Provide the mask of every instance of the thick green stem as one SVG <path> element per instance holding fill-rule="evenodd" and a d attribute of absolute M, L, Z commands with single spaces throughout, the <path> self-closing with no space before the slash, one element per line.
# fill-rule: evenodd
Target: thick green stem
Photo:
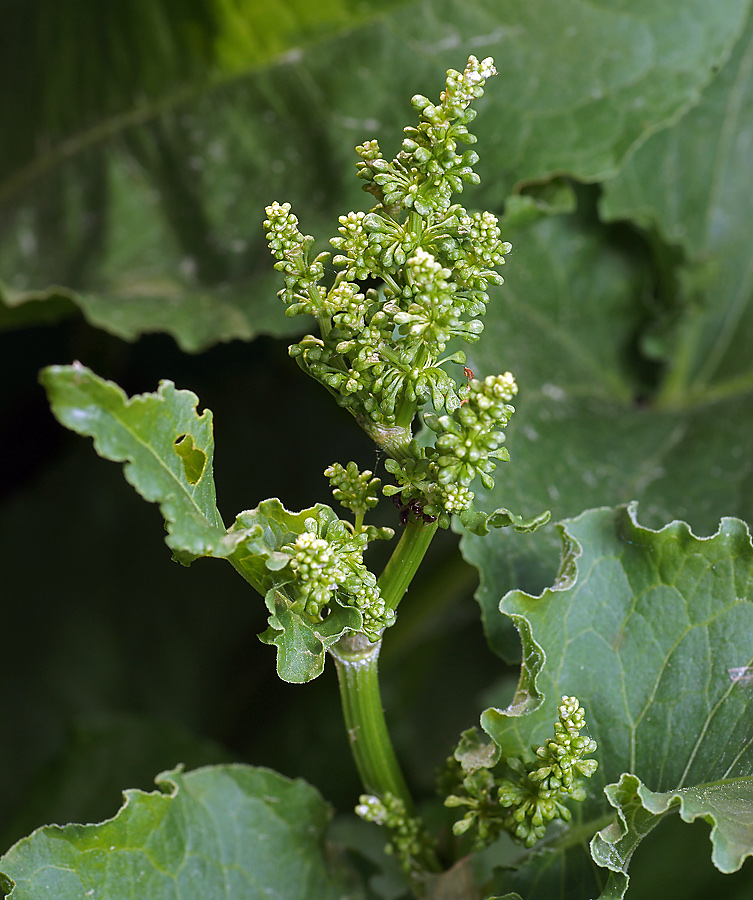
<path fill-rule="evenodd" d="M 390 609 L 395 609 L 405 594 L 437 530 L 437 522 L 427 523 L 411 520 L 407 522 L 403 534 L 379 579 L 378 584 L 383 598 Z"/>
<path fill-rule="evenodd" d="M 367 793 L 383 798 L 389 793 L 403 802 L 407 817 L 415 816 L 414 804 L 392 745 L 384 715 L 378 676 L 378 659 L 382 641 L 372 642 L 363 634 L 347 634 L 329 648 L 336 664 L 344 718 L 352 754 L 362 783 Z M 393 610 L 403 597 L 436 531 L 437 523 L 409 522 L 378 582 L 385 601 Z M 428 839 L 414 860 L 422 872 L 437 872 L 442 869 Z"/>
<path fill-rule="evenodd" d="M 402 800 L 409 814 L 413 812 L 413 803 L 391 743 L 384 715 L 378 678 L 378 658 L 382 641 L 372 642 L 364 634 L 348 634 L 329 649 L 336 663 L 344 717 L 353 756 L 365 790 L 381 797 L 388 792 Z M 385 602 L 394 610 L 405 593 L 436 531 L 437 523 L 423 524 L 408 522 L 402 536 L 378 582 Z"/>
<path fill-rule="evenodd" d="M 362 634 L 349 634 L 340 639 L 330 650 L 336 662 L 343 711 L 352 753 L 365 791 L 382 797 L 389 792 L 403 801 L 410 815 L 413 810 L 413 803 L 391 742 L 384 715 L 378 678 L 378 659 L 381 642 L 371 642 Z"/>

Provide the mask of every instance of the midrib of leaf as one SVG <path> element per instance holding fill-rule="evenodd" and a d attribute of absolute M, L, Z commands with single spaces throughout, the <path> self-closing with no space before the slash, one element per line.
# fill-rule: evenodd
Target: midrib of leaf
<path fill-rule="evenodd" d="M 731 692 L 734 686 L 732 680 L 713 708 L 707 716 L 702 728 L 700 730 L 697 739 L 689 756 L 688 761 L 679 781 L 677 790 L 683 787 L 691 766 L 700 748 L 712 720 L 720 708 Z M 753 739 L 747 744 L 743 744 L 740 753 L 735 758 L 735 762 L 748 746 L 753 746 Z M 747 665 L 753 664 L 753 658 L 748 658 Z M 731 771 L 731 766 L 727 771 Z"/>
<path fill-rule="evenodd" d="M 714 201 L 708 204 L 705 231 L 707 239 L 711 232 L 711 223 L 709 219 L 717 208 L 717 200 L 723 178 L 723 165 L 738 129 L 738 121 L 741 111 L 744 87 L 750 84 L 753 73 L 753 37 L 747 47 L 733 87 L 729 94 L 728 108 L 731 114 L 726 115 L 717 150 L 710 194 Z M 753 254 L 745 270 L 745 275 L 733 301 L 726 313 L 720 334 L 715 345 L 697 376 L 697 380 L 704 386 L 709 382 L 730 344 L 753 290 Z"/>
<path fill-rule="evenodd" d="M 726 777 L 743 754 L 746 749 L 751 745 L 749 744 L 743 744 L 740 749 L 740 751 L 732 760 L 731 764 L 726 771 L 724 776 L 723 781 L 732 781 L 741 780 L 741 778 L 727 779 Z"/>
<path fill-rule="evenodd" d="M 545 311 L 537 309 L 533 304 L 518 301 L 516 292 L 511 290 L 505 298 L 506 305 L 515 306 L 519 319 L 527 319 L 537 331 L 547 333 L 554 343 L 559 344 L 567 355 L 583 369 L 593 373 L 592 384 L 602 383 L 608 390 L 606 393 L 595 390 L 588 390 L 580 384 L 575 391 L 570 385 L 568 392 L 571 396 L 590 397 L 602 399 L 606 397 L 623 402 L 629 402 L 632 394 L 629 388 L 615 373 L 611 372 L 599 363 L 588 353 L 585 342 L 577 340 L 576 334 L 559 327 Z"/>
<path fill-rule="evenodd" d="M 635 774 L 637 730 L 644 716 L 650 709 L 663 676 L 675 651 L 692 629 L 687 629 L 678 635 L 665 654 L 660 668 L 658 668 L 653 686 L 647 696 L 643 707 L 635 718 L 631 717 L 626 693 L 627 677 L 619 657 L 621 668 L 621 692 L 625 717 L 625 721 L 629 723 L 630 733 L 630 761 L 628 771 Z M 674 790 L 681 790 L 685 785 L 685 781 L 714 717 L 729 696 L 734 686 L 731 680 L 727 687 L 713 707 L 707 714 L 702 727 L 699 731 L 696 741 L 688 757 L 686 765 Z M 694 624 L 692 628 L 708 627 L 713 620 L 730 611 L 728 606 L 716 611 L 714 615 L 702 623 Z M 634 613 L 634 607 L 637 600 L 636 596 L 633 606 L 626 616 L 627 621 Z M 753 664 L 753 657 L 747 661 L 748 666 Z M 737 760 L 747 745 L 743 746 Z M 710 669 L 706 667 L 707 677 Z"/>

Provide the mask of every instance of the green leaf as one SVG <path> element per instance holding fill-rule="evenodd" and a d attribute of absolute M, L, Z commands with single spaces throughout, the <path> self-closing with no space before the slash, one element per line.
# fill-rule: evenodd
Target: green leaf
<path fill-rule="evenodd" d="M 538 598 L 513 590 L 500 602 L 500 611 L 511 618 L 520 634 L 524 654 L 519 685 L 513 702 L 506 710 L 488 709 L 482 716 L 482 727 L 501 746 L 502 756 L 523 755 L 546 738 L 562 694 L 577 696 L 585 708 L 590 735 L 597 741 L 599 768 L 588 784 L 589 795 L 583 804 L 573 804 L 573 824 L 561 834 L 553 833 L 544 856 L 531 858 L 518 874 L 521 884 L 532 884 L 545 875 L 551 887 L 559 877 L 568 880 L 574 849 L 611 822 L 611 809 L 601 788 L 629 773 L 648 786 L 641 801 L 656 816 L 677 797 L 683 799 L 688 820 L 699 815 L 716 819 L 714 862 L 732 868 L 753 851 L 753 831 L 746 824 L 753 815 L 753 793 L 739 793 L 753 775 L 753 694 L 728 671 L 753 663 L 749 637 L 753 629 L 753 547 L 747 525 L 733 518 L 724 519 L 714 537 L 697 538 L 683 522 L 673 522 L 657 532 L 638 525 L 633 507 L 591 510 L 561 525 L 565 547 L 559 580 Z M 595 893 L 606 885 L 582 869 L 577 876 Z M 630 833 L 644 831 L 648 813 L 640 813 Z M 540 886 L 528 899 L 546 895 Z"/>
<path fill-rule="evenodd" d="M 637 151 L 617 178 L 607 183 L 601 208 L 608 220 L 631 219 L 669 245 L 679 248 L 682 261 L 675 278 L 679 280 L 678 297 L 666 296 L 666 317 L 648 337 L 651 351 L 667 359 L 670 369 L 663 395 L 665 403 L 684 403 L 688 397 L 708 399 L 748 390 L 753 386 L 753 368 L 748 350 L 753 332 L 753 274 L 749 244 L 751 208 L 747 192 L 740 188 L 747 182 L 753 150 L 753 18 L 729 61 L 703 93 L 700 103 L 677 125 L 652 137 Z"/>
<path fill-rule="evenodd" d="M 725 874 L 739 870 L 747 856 L 753 855 L 753 777 L 741 778 L 665 792 L 652 792 L 635 775 L 623 774 L 618 783 L 609 785 L 605 790 L 609 802 L 618 812 L 618 820 L 595 835 L 591 844 L 592 855 L 597 863 L 617 874 L 612 883 L 623 892 L 605 895 L 621 898 L 628 884 L 627 872 L 630 861 L 637 846 L 666 814 L 678 811 L 684 822 L 692 822 L 699 817 L 711 824 L 712 858 L 715 866 Z"/>
<path fill-rule="evenodd" d="M 137 896 L 142 900 L 154 900 L 170 895 L 204 900 L 228 894 L 239 900 L 252 900 L 270 896 L 311 898 L 317 900 L 363 896 L 324 841 L 330 811 L 318 793 L 303 781 L 292 781 L 272 771 L 240 765 L 207 767 L 186 774 L 177 769 L 158 776 L 159 791 L 148 793 L 136 790 L 125 791 L 125 803 L 115 818 L 97 825 L 47 826 L 19 842 L 0 859 L 0 870 L 6 879 L 9 900 L 75 900 L 85 897 L 125 900 Z"/>
<path fill-rule="evenodd" d="M 290 609 L 290 600 L 283 591 L 273 589 L 266 595 L 266 602 L 271 614 L 269 620 L 270 627 L 259 636 L 262 642 L 278 647 L 277 672 L 280 678 L 290 683 L 305 683 L 319 676 L 324 668 L 326 650 L 346 633 L 355 633 L 361 630 L 363 623 L 362 614 L 356 607 L 342 605 L 335 599 L 329 612 L 320 624 L 312 624 Z"/>
<path fill-rule="evenodd" d="M 171 708 L 171 720 L 153 716 L 97 713 L 76 717 L 70 725 L 63 744 L 58 753 L 38 772 L 30 785 L 25 785 L 22 806 L 13 817 L 4 817 L 0 843 L 5 848 L 43 823 L 79 821 L 96 822 L 110 816 L 125 783 L 146 788 L 153 786 L 154 772 L 172 766 L 179 760 L 192 767 L 231 761 L 228 753 L 218 745 L 198 737 L 175 722 L 176 709 Z M 78 671 L 86 664 L 80 653 L 75 663 Z M 10 775 L 20 775 L 19 765 L 10 765 Z M 141 665 L 146 666 L 144 648 L 140 648 Z M 56 665 L 56 678 L 60 680 L 60 666 Z"/>
<path fill-rule="evenodd" d="M 101 379 L 79 363 L 66 367 L 49 367 L 40 375 L 58 421 L 77 432 L 94 438 L 94 447 L 103 458 L 125 462 L 124 476 L 147 501 L 159 503 L 168 528 L 166 541 L 179 561 L 187 565 L 199 556 L 228 558 L 239 573 L 265 597 L 270 613 L 269 628 L 261 637 L 264 642 L 278 646 L 278 672 L 285 681 L 300 683 L 318 676 L 323 669 L 325 650 L 346 632 L 360 630 L 363 621 L 361 611 L 335 601 L 321 624 L 312 624 L 290 609 L 293 601 L 286 593 L 284 576 L 275 575 L 291 558 L 281 549 L 306 530 L 306 520 L 314 519 L 323 527 L 336 527 L 340 521 L 332 509 L 322 503 L 299 513 L 291 513 L 275 498 L 264 501 L 255 509 L 240 513 L 231 529 L 226 533 L 216 505 L 212 465 L 214 448 L 211 411 L 196 415 L 197 397 L 190 391 L 177 391 L 171 382 L 163 381 L 156 394 L 141 394 L 129 399 L 116 384 Z"/>
<path fill-rule="evenodd" d="M 652 526 L 681 517 L 698 533 L 711 532 L 724 514 L 753 521 L 750 460 L 753 456 L 753 397 L 743 389 L 712 400 L 688 395 L 677 409 L 651 402 L 655 372 L 636 350 L 637 337 L 648 327 L 644 300 L 654 277 L 645 254 L 633 242 L 619 241 L 592 216 L 590 196 L 581 192 L 578 214 L 545 218 L 524 227 L 504 229 L 503 236 L 514 244 L 505 269 L 505 283 L 490 302 L 483 340 L 468 351 L 468 364 L 479 377 L 511 369 L 520 387 L 514 416 L 505 430 L 511 461 L 497 468 L 493 492 L 474 486 L 478 509 L 504 507 L 531 512 L 550 508 L 553 522 L 579 513 L 584 507 L 640 500 L 643 519 Z M 515 658 L 518 643 L 494 613 L 503 591 L 516 585 L 537 593 L 556 575 L 558 539 L 554 527 L 545 527 L 532 536 L 506 532 L 493 551 L 484 548 L 485 539 L 465 535 L 461 544 L 467 560 L 481 569 L 481 589 L 478 596 L 491 646 L 505 658 Z M 489 590 L 493 559 L 495 586 Z M 501 566 L 508 571 L 500 582 Z"/>
<path fill-rule="evenodd" d="M 51 324 L 77 313 L 76 305 L 70 292 L 60 289 L 52 288 L 47 291 L 26 293 L 10 292 L 0 283 L 0 332 L 42 324 Z"/>
<path fill-rule="evenodd" d="M 197 412 L 198 397 L 190 391 L 177 390 L 172 382 L 163 381 L 157 392 L 128 397 L 115 383 L 102 379 L 80 363 L 69 366 L 52 366 L 42 371 L 40 379 L 47 391 L 52 409 L 61 424 L 80 434 L 93 438 L 96 451 L 104 458 L 124 463 L 125 478 L 146 501 L 159 503 L 168 531 L 166 542 L 184 565 L 199 556 L 228 556 L 235 547 L 228 539 L 217 507 L 212 465 L 214 446 L 211 411 Z"/>
<path fill-rule="evenodd" d="M 364 623 L 362 614 L 356 607 L 343 605 L 334 597 L 328 613 L 320 623 L 313 623 L 291 608 L 294 600 L 285 587 L 285 578 L 275 574 L 288 563 L 291 555 L 281 550 L 308 529 L 307 520 L 315 519 L 321 529 L 336 527 L 340 520 L 329 506 L 321 503 L 297 513 L 289 512 L 276 497 L 261 502 L 257 508 L 240 513 L 229 531 L 230 536 L 242 539 L 230 560 L 236 568 L 265 598 L 270 613 L 269 628 L 259 636 L 262 642 L 278 647 L 277 670 L 279 677 L 290 683 L 309 682 L 323 672 L 326 650 L 346 633 L 359 631 Z"/>
<path fill-rule="evenodd" d="M 321 503 L 297 513 L 287 510 L 277 498 L 271 498 L 261 502 L 256 508 L 239 513 L 228 532 L 237 539 L 242 539 L 233 555 L 233 563 L 243 576 L 263 595 L 279 585 L 281 579 L 274 574 L 286 565 L 290 558 L 290 554 L 281 552 L 283 547 L 295 541 L 298 536 L 307 530 L 306 519 L 314 519 L 324 527 L 339 520 L 331 507 Z"/>
<path fill-rule="evenodd" d="M 497 56 L 501 74 L 488 88 L 474 131 L 486 141 L 479 169 L 485 186 L 466 201 L 475 206 L 498 206 L 516 185 L 567 172 L 588 181 L 615 173 L 630 152 L 693 105 L 740 35 L 749 3 L 745 0 L 674 2 L 634 9 L 556 0 L 510 5 L 483 0 L 470 8 L 463 0 L 399 2 L 377 8 L 356 2 L 244 4 L 240 10 L 204 1 L 215 42 L 193 56 L 176 21 L 173 58 L 159 79 L 161 53 L 149 54 L 154 43 L 151 12 L 140 30 L 138 13 L 131 9 L 126 47 L 110 29 L 104 49 L 86 28 L 60 36 L 43 15 L 44 35 L 30 33 L 35 49 L 14 67 L 26 73 L 29 57 L 43 61 L 51 109 L 20 130 L 20 148 L 0 172 L 0 202 L 7 228 L 0 246 L 0 271 L 17 294 L 32 297 L 52 284 L 65 285 L 89 321 L 129 340 L 147 331 L 166 330 L 188 351 L 261 332 L 281 334 L 299 326 L 280 315 L 275 278 L 261 232 L 262 208 L 273 199 L 291 200 L 305 230 L 325 243 L 341 213 L 366 206 L 351 164 L 353 147 L 378 133 L 386 148 L 397 149 L 403 127 L 411 121 L 410 94 L 437 95 L 447 67 L 462 67 L 469 51 Z M 103 94 L 86 107 L 87 91 L 70 81 L 80 69 Z M 135 60 L 125 80 L 108 59 Z M 24 45 L 17 37 L 4 55 L 11 61 Z M 71 96 L 87 111 L 68 113 Z M 170 14 L 156 13 L 169 34 Z M 16 78 L 4 82 L 17 97 Z"/>
<path fill-rule="evenodd" d="M 498 509 L 489 514 L 480 512 L 471 507 L 460 516 L 463 526 L 472 533 L 481 536 L 488 534 L 491 528 L 500 528 L 512 526 L 513 530 L 520 533 L 531 533 L 549 521 L 550 513 L 546 511 L 530 518 L 525 518 L 506 509 Z"/>
<path fill-rule="evenodd" d="M 454 752 L 454 757 L 461 765 L 464 773 L 472 773 L 481 768 L 493 768 L 500 759 L 500 748 L 492 741 L 485 740 L 476 727 L 463 732 L 458 746 Z"/>

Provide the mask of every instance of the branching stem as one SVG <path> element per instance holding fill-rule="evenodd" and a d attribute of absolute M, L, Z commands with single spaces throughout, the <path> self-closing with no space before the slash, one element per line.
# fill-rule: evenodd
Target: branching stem
<path fill-rule="evenodd" d="M 414 805 L 392 745 L 383 711 L 378 675 L 378 657 L 382 642 L 371 642 L 364 634 L 347 634 L 329 649 L 336 663 L 343 712 L 352 752 L 361 780 L 366 791 L 382 797 L 389 792 L 404 802 L 407 813 L 413 815 Z M 406 524 L 404 532 L 378 582 L 385 601 L 393 610 L 403 597 L 436 532 L 437 524 L 410 521 Z"/>

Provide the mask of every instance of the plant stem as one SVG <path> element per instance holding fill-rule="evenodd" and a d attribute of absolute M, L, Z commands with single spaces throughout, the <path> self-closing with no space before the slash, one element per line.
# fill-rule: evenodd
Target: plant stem
<path fill-rule="evenodd" d="M 392 746 L 384 716 L 378 677 L 378 658 L 382 641 L 372 642 L 364 634 L 348 634 L 329 649 L 336 662 L 343 711 L 352 751 L 361 780 L 366 790 L 381 796 L 387 791 L 404 801 L 407 811 L 412 811 L 413 803 Z M 437 529 L 437 523 L 427 524 L 409 521 L 378 582 L 384 601 L 394 610 L 405 593 Z"/>
<path fill-rule="evenodd" d="M 415 807 L 393 747 L 385 719 L 378 676 L 378 660 L 382 640 L 373 642 L 361 633 L 344 635 L 329 650 L 336 664 L 343 713 L 352 753 L 360 778 L 366 792 L 382 798 L 389 794 L 402 801 L 407 817 L 415 817 Z M 437 523 L 409 522 L 378 582 L 385 601 L 393 610 L 403 597 L 436 532 Z M 428 840 L 414 860 L 422 872 L 438 872 L 442 869 Z"/>
<path fill-rule="evenodd" d="M 406 592 L 437 530 L 437 523 L 426 523 L 410 519 L 406 524 L 403 534 L 379 579 L 378 584 L 385 603 L 392 609 L 396 608 Z"/>
<path fill-rule="evenodd" d="M 361 780 L 366 791 L 381 797 L 388 792 L 402 800 L 410 815 L 413 811 L 413 803 L 391 742 L 384 715 L 378 678 L 378 658 L 382 641 L 372 642 L 362 634 L 348 634 L 329 649 L 336 662 L 343 712 L 352 752 Z"/>

